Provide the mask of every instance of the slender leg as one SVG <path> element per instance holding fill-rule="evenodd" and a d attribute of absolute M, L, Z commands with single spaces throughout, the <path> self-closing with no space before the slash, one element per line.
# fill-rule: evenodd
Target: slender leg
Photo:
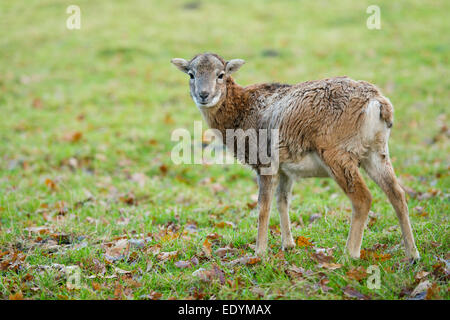
<path fill-rule="evenodd" d="M 258 175 L 259 192 L 258 201 L 259 212 L 258 231 L 257 239 L 256 244 L 256 254 L 261 256 L 265 255 L 267 250 L 268 234 L 269 219 L 271 207 L 271 203 L 273 198 L 274 184 L 275 177 L 268 175 Z"/>
<path fill-rule="evenodd" d="M 356 159 L 353 158 L 351 154 L 342 153 L 342 151 L 337 150 L 323 151 L 322 158 L 329 168 L 333 177 L 349 198 L 351 201 L 353 210 L 350 230 L 347 241 L 346 248 L 349 255 L 353 258 L 360 258 L 360 251 L 364 229 L 366 223 L 372 200 L 371 195 L 358 169 Z"/>
<path fill-rule="evenodd" d="M 277 195 L 277 205 L 280 217 L 281 232 L 282 240 L 282 250 L 290 249 L 295 247 L 295 243 L 292 237 L 290 228 L 289 209 L 291 195 L 293 182 L 286 174 L 280 172 L 278 188 L 276 193 Z"/>
<path fill-rule="evenodd" d="M 395 173 L 387 153 L 377 153 L 375 152 L 370 154 L 367 160 L 363 162 L 363 166 L 370 177 L 374 180 L 387 196 L 396 212 L 401 228 L 407 257 L 415 259 L 420 259 L 420 255 L 416 247 L 413 235 L 409 218 L 408 208 L 404 192 L 397 180 Z"/>

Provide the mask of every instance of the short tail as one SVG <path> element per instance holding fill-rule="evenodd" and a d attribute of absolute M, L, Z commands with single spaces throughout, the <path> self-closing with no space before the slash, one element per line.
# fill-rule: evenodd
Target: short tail
<path fill-rule="evenodd" d="M 391 128 L 393 125 L 393 118 L 394 112 L 393 107 L 391 103 L 387 97 L 381 96 L 382 97 L 377 97 L 377 99 L 380 103 L 380 117 L 385 121 L 388 128 Z"/>

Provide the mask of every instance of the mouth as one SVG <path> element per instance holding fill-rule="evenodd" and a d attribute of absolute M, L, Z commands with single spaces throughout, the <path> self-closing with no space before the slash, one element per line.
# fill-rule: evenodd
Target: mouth
<path fill-rule="evenodd" d="M 220 96 L 221 95 L 216 95 L 216 96 L 209 100 L 210 101 L 201 100 L 197 98 L 194 99 L 194 100 L 198 107 L 212 107 L 216 106 L 219 100 Z"/>

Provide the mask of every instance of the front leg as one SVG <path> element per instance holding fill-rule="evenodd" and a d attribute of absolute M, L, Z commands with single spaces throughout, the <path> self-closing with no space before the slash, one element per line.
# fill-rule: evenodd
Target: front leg
<path fill-rule="evenodd" d="M 295 247 L 295 243 L 292 237 L 290 228 L 289 209 L 290 200 L 292 191 L 293 181 L 287 175 L 280 171 L 279 182 L 277 190 L 277 204 L 280 217 L 281 230 L 282 244 L 282 249 L 285 250 L 290 249 Z"/>
<path fill-rule="evenodd" d="M 256 254 L 259 256 L 263 256 L 267 253 L 268 232 L 270 213 L 273 194 L 274 189 L 275 177 L 270 175 L 260 175 L 259 173 L 258 178 L 259 191 L 258 200 L 259 215 L 258 226 L 258 232 L 256 244 Z"/>

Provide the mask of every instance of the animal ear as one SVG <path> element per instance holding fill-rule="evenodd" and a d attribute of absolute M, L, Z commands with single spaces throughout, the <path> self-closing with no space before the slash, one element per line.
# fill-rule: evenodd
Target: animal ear
<path fill-rule="evenodd" d="M 185 73 L 187 73 L 189 69 L 188 70 L 189 63 L 187 60 L 180 58 L 175 58 L 171 60 L 171 63 L 176 66 L 179 70 Z"/>
<path fill-rule="evenodd" d="M 245 62 L 244 60 L 240 59 L 232 59 L 226 63 L 226 67 L 225 70 L 227 74 L 231 74 L 237 71 Z"/>

